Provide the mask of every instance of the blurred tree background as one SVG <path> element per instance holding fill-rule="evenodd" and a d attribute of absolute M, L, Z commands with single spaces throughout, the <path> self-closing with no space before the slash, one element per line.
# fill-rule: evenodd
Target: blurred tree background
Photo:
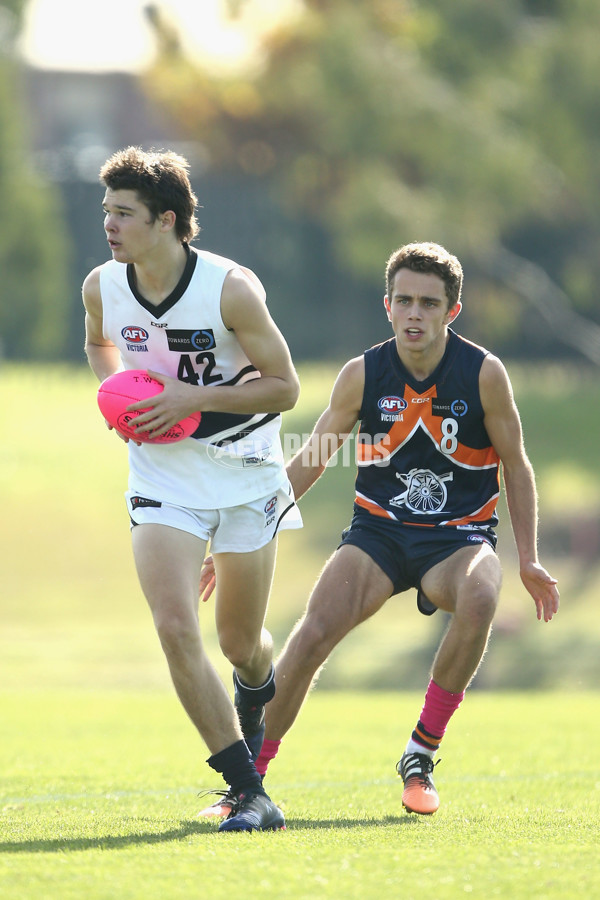
<path fill-rule="evenodd" d="M 266 16 L 263 0 L 222 0 L 230 22 L 252 37 L 250 49 L 237 65 L 217 67 L 188 50 L 170 12 L 168 0 L 156 0 L 145 8 L 156 39 L 155 63 L 135 77 L 137 91 L 166 118 L 170 146 L 191 148 L 192 176 L 202 207 L 200 245 L 254 267 L 267 287 L 269 302 L 297 360 L 342 359 L 388 336 L 381 306 L 385 260 L 398 245 L 414 239 L 437 240 L 461 257 L 466 272 L 465 307 L 458 329 L 509 359 L 555 359 L 600 362 L 600 311 L 595 292 L 600 273 L 600 108 L 598 104 L 600 7 L 597 0 L 390 0 L 281 0 L 276 18 Z M 0 0 L 0 196 L 7 216 L 0 232 L 1 289 L 0 326 L 5 357 L 83 360 L 80 285 L 85 271 L 106 258 L 99 206 L 101 192 L 95 174 L 103 159 L 116 148 L 108 135 L 84 192 L 76 179 L 32 162 L 40 123 L 24 114 L 23 68 L 14 49 L 26 0 Z M 122 92 L 122 116 L 134 117 L 141 103 Z M 190 15 L 202 16 L 201 4 L 190 6 Z M 89 121 L 103 107 L 87 110 Z"/>
<path fill-rule="evenodd" d="M 304 0 L 290 5 L 290 18 L 274 27 L 254 25 L 255 52 L 242 69 L 217 76 L 198 60 L 186 58 L 181 42 L 157 3 L 148 9 L 160 42 L 157 64 L 144 76 L 149 92 L 170 109 L 187 137 L 200 141 L 208 153 L 208 177 L 239 185 L 238 212 L 256 240 L 259 272 L 277 283 L 278 320 L 295 340 L 301 356 L 344 355 L 382 338 L 383 322 L 379 312 L 385 260 L 393 248 L 411 239 L 440 241 L 463 258 L 467 275 L 465 314 L 460 328 L 505 355 L 528 358 L 582 354 L 600 362 L 600 314 L 596 298 L 600 259 L 596 251 L 600 234 L 600 109 L 598 105 L 600 4 L 591 0 L 401 0 Z M 252 0 L 229 2 L 229 15 L 252 29 L 257 4 Z M 249 195 L 258 211 L 254 224 L 243 207 Z"/>
<path fill-rule="evenodd" d="M 0 354 L 15 358 L 58 359 L 68 352 L 64 324 L 68 316 L 70 303 L 68 281 L 70 253 L 61 218 L 61 198 L 54 185 L 32 170 L 26 149 L 31 143 L 24 122 L 23 109 L 26 104 L 23 96 L 22 71 L 15 54 L 15 42 L 22 23 L 23 0 L 4 0 L 0 5 L 0 205 L 4 212 L 0 237 Z"/>

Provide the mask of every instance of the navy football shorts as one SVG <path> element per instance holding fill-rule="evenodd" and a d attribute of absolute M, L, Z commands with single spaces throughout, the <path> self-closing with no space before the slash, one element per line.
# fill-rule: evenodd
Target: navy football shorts
<path fill-rule="evenodd" d="M 432 615 L 438 608 L 429 601 L 421 589 L 421 580 L 428 570 L 463 547 L 484 542 L 496 549 L 497 537 L 494 531 L 488 528 L 474 529 L 461 529 L 441 527 L 423 527 L 407 525 L 376 516 L 355 505 L 351 525 L 343 531 L 341 545 L 349 544 L 359 547 L 374 560 L 393 583 L 393 594 L 398 594 L 412 588 L 417 588 L 417 604 L 419 611 L 425 615 Z"/>

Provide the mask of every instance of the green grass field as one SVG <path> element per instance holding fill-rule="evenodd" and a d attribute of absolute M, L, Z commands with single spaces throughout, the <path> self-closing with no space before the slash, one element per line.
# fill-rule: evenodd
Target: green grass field
<path fill-rule="evenodd" d="M 217 835 L 216 824 L 197 820 L 200 789 L 212 786 L 201 745 L 169 692 L 64 691 L 8 693 L 1 695 L 3 797 L 0 821 L 0 895 L 7 900 L 176 900 L 238 896 L 276 896 L 301 900 L 328 898 L 459 898 L 465 896 L 533 900 L 599 896 L 598 831 L 600 824 L 600 783 L 596 765 L 597 698 L 589 694 L 488 694 L 474 691 L 456 716 L 446 737 L 436 778 L 443 805 L 434 817 L 409 816 L 400 808 L 401 785 L 393 770 L 422 698 L 416 694 L 314 692 L 267 778 L 271 795 L 285 808 L 288 826 L 286 832 L 245 835 Z"/>
<path fill-rule="evenodd" d="M 431 657 L 444 621 L 417 616 L 412 592 L 397 598 L 338 647 L 268 777 L 270 792 L 285 808 L 289 826 L 285 834 L 216 835 L 215 826 L 197 820 L 200 790 L 216 786 L 204 761 L 208 755 L 178 705 L 133 571 L 123 497 L 127 469 L 125 447 L 105 429 L 95 405 L 95 381 L 85 369 L 55 367 L 48 370 L 21 365 L 0 368 L 4 428 L 0 451 L 1 540 L 0 719 L 0 896 L 9 900 L 223 898 L 244 893 L 295 898 L 436 897 L 564 898 L 600 895 L 598 852 L 600 788 L 596 762 L 600 653 L 598 520 L 600 419 L 588 415 L 600 402 L 600 387 L 596 376 L 552 370 L 515 370 L 513 378 L 541 494 L 541 556 L 560 580 L 563 607 L 551 625 L 539 624 L 514 569 L 514 553 L 506 517 L 498 535 L 506 580 L 493 637 L 480 674 L 447 733 L 436 778 L 443 804 L 437 816 L 423 819 L 403 814 L 394 768 L 419 711 Z M 348 518 L 354 469 L 338 461 L 302 502 L 305 530 L 282 535 L 268 623 L 279 649 Z M 307 433 L 327 398 L 336 367 L 302 369 L 303 394 L 298 408 L 284 418 L 287 434 Z M 210 602 L 200 610 L 206 643 L 227 683 L 231 674 L 217 652 Z"/>

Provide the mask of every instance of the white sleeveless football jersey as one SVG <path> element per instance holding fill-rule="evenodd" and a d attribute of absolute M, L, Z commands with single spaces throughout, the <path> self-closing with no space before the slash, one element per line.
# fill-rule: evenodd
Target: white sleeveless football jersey
<path fill-rule="evenodd" d="M 173 293 L 157 306 L 147 302 L 136 288 L 134 266 L 110 260 L 100 268 L 104 336 L 119 348 L 124 369 L 150 369 L 192 384 L 210 386 L 217 392 L 220 385 L 241 384 L 259 376 L 243 351 L 233 332 L 227 330 L 222 320 L 220 304 L 223 283 L 228 272 L 238 266 L 234 261 L 194 248 L 188 248 L 188 259 L 184 272 Z M 129 443 L 129 490 L 146 497 L 190 508 L 213 509 L 243 504 L 274 491 L 287 482 L 279 433 L 282 417 L 276 413 L 237 414 L 205 413 L 194 435 L 179 442 L 166 445 Z"/>

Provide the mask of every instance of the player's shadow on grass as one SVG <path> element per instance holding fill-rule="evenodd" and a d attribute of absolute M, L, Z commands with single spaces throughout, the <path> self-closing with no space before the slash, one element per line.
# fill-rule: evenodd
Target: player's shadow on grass
<path fill-rule="evenodd" d="M 208 834 L 216 832 L 216 826 L 205 822 L 181 822 L 180 827 L 154 832 L 142 832 L 134 834 L 63 838 L 60 837 L 19 841 L 0 841 L 0 853 L 48 853 L 78 851 L 96 849 L 109 850 L 138 845 L 150 845 L 182 840 L 194 834 Z"/>
<path fill-rule="evenodd" d="M 61 853 L 99 849 L 108 850 L 139 845 L 150 845 L 182 840 L 192 835 L 214 834 L 218 831 L 215 823 L 185 821 L 179 827 L 161 831 L 122 835 L 110 835 L 86 837 L 36 839 L 20 841 L 0 841 L 0 853 Z M 329 819 L 290 819 L 287 826 L 288 831 L 349 829 L 371 827 L 381 827 L 412 824 L 416 818 L 406 816 L 386 816 L 381 819 L 351 819 L 347 818 Z"/>

